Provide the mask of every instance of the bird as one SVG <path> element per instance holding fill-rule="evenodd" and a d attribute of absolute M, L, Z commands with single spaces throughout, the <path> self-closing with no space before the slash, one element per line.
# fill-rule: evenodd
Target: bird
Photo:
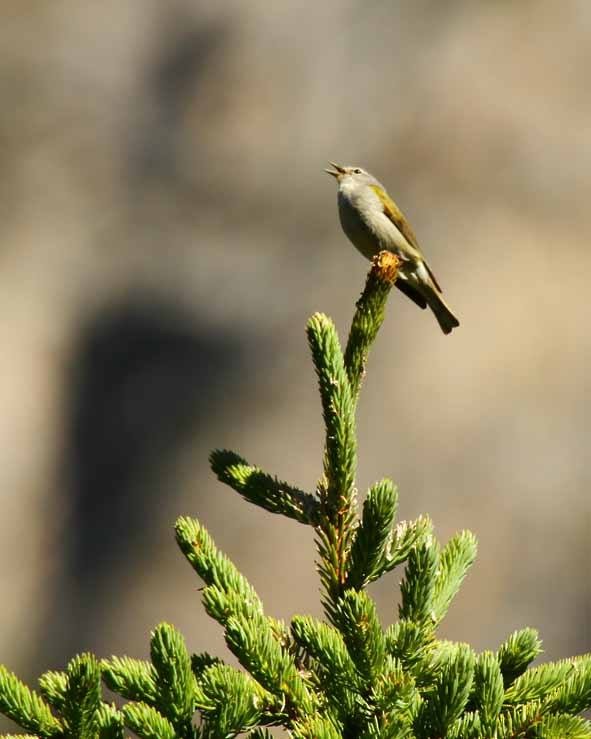
<path fill-rule="evenodd" d="M 429 307 L 435 316 L 443 333 L 448 334 L 461 324 L 443 299 L 440 284 L 426 261 L 413 231 L 405 217 L 385 188 L 374 176 L 360 167 L 339 165 L 329 161 L 331 169 L 323 170 L 336 179 L 338 187 L 338 208 L 341 226 L 345 234 L 361 254 L 370 260 L 383 249 L 395 254 L 400 260 L 399 273 L 395 284 L 403 293 L 422 309 Z"/>

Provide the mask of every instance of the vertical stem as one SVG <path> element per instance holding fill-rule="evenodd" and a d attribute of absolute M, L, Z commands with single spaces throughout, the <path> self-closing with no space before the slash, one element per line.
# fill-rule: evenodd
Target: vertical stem
<path fill-rule="evenodd" d="M 365 373 L 365 369 L 370 348 L 375 339 L 384 319 L 386 302 L 391 289 L 397 278 L 400 262 L 397 256 L 388 251 L 380 251 L 372 261 L 372 266 L 368 274 L 364 290 L 356 304 L 356 311 L 354 315 L 344 356 L 345 365 L 351 388 L 353 399 L 357 401 Z"/>
<path fill-rule="evenodd" d="M 324 459 L 324 475 L 318 487 L 321 509 L 320 521 L 317 525 L 320 575 L 326 593 L 325 606 L 330 619 L 346 586 L 349 566 L 349 557 L 357 516 L 355 484 L 356 454 L 355 410 L 369 350 L 383 321 L 386 301 L 398 273 L 399 259 L 390 252 L 381 252 L 374 258 L 362 295 L 357 302 L 345 354 L 342 353 L 334 325 L 325 315 L 317 314 L 308 322 L 308 337 L 318 377 L 326 431 Z"/>

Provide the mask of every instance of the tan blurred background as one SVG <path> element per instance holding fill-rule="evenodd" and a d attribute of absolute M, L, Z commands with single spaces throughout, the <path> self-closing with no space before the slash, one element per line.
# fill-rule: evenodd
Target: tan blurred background
<path fill-rule="evenodd" d="M 27 679 L 64 664 L 77 651 L 146 655 L 150 628 L 165 619 L 183 629 L 191 649 L 225 652 L 220 628 L 203 613 L 196 579 L 173 543 L 172 524 L 178 514 L 196 515 L 254 584 L 272 616 L 288 618 L 295 612 L 320 613 L 311 531 L 251 507 L 212 478 L 206 461 L 210 448 L 228 447 L 293 483 L 312 488 L 320 471 L 322 444 L 320 408 L 304 335 L 305 320 L 314 310 L 325 310 L 345 333 L 368 266 L 339 231 L 334 181 L 321 172 L 328 159 L 364 166 L 384 181 L 408 215 L 462 325 L 451 337 L 442 336 L 434 320 L 396 292 L 373 354 L 359 410 L 360 490 L 385 474 L 400 484 L 402 517 L 430 513 L 443 540 L 465 527 L 479 537 L 480 556 L 444 625 L 444 635 L 492 649 L 515 627 L 538 626 L 551 659 L 591 649 L 589 627 L 591 343 L 589 296 L 591 275 L 591 4 L 585 0 L 410 1 L 246 2 L 3 0 L 0 27 L 0 249 L 0 309 L 3 338 L 0 377 L 1 599 L 0 660 Z M 398 571 L 374 589 L 384 622 L 394 618 Z"/>

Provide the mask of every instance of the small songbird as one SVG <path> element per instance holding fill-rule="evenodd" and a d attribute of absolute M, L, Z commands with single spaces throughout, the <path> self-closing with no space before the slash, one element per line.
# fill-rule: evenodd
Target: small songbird
<path fill-rule="evenodd" d="M 358 167 L 343 166 L 330 162 L 332 168 L 324 171 L 336 178 L 338 185 L 338 206 L 341 225 L 346 235 L 362 255 L 371 260 L 380 250 L 392 251 L 401 261 L 396 286 L 420 307 L 424 309 L 428 306 L 434 314 L 443 332 L 448 335 L 454 328 L 459 326 L 459 322 L 442 298 L 442 290 L 434 274 L 427 263 L 418 244 L 416 237 L 405 217 L 379 181 L 366 171 Z"/>

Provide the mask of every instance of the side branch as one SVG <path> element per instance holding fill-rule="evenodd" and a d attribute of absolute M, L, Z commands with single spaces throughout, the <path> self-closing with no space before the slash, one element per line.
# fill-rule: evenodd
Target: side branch
<path fill-rule="evenodd" d="M 248 501 L 263 508 L 272 513 L 281 514 L 305 524 L 314 526 L 318 523 L 320 512 L 320 503 L 313 495 L 298 489 L 264 472 L 260 468 L 250 465 L 240 456 L 230 451 L 224 450 L 214 450 L 210 456 L 210 464 L 218 479 L 231 487 Z"/>

